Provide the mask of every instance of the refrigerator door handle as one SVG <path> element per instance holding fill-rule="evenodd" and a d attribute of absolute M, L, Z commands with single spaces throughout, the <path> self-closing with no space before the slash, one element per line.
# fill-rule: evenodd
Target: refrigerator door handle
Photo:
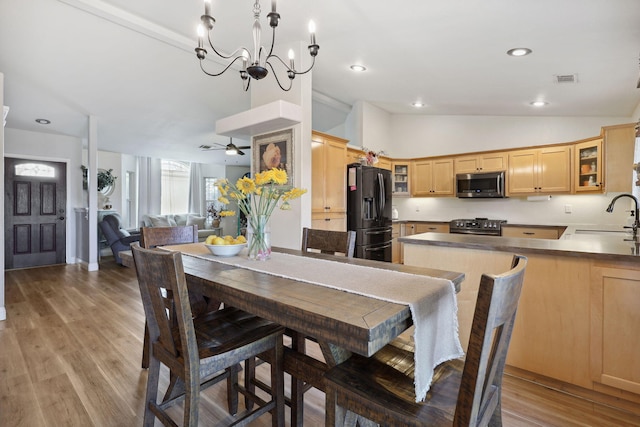
<path fill-rule="evenodd" d="M 387 245 L 379 246 L 378 246 L 374 248 L 365 248 L 364 250 L 368 252 L 378 251 L 386 249 L 392 246 L 390 245 L 392 244 L 385 244 Z"/>
<path fill-rule="evenodd" d="M 389 228 L 388 229 L 377 231 L 365 231 L 365 234 L 368 235 L 375 235 L 388 233 L 392 230 Z"/>
<path fill-rule="evenodd" d="M 377 176 L 379 184 L 379 193 L 378 198 L 379 196 L 378 207 L 379 207 L 378 218 L 382 218 L 386 202 L 386 191 L 384 183 L 384 178 L 382 174 L 383 173 L 378 173 Z"/>

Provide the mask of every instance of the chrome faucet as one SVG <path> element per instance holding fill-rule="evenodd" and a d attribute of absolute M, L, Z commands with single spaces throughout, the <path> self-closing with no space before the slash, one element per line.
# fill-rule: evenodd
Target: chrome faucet
<path fill-rule="evenodd" d="M 638 230 L 640 226 L 639 211 L 639 203 L 638 199 L 634 196 L 630 194 L 622 194 L 613 198 L 606 210 L 607 213 L 612 213 L 614 208 L 615 202 L 622 197 L 626 197 L 630 198 L 634 201 L 635 205 L 635 211 L 632 211 L 632 215 L 635 215 L 634 222 L 632 226 L 626 226 L 623 228 L 631 228 L 633 233 L 632 237 L 635 242 L 637 240 L 637 236 Z"/>

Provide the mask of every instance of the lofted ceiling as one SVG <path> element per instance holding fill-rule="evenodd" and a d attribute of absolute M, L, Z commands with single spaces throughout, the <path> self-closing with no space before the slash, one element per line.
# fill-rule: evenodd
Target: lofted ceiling
<path fill-rule="evenodd" d="M 343 121 L 351 105 L 361 99 L 394 114 L 553 116 L 603 116 L 630 117 L 639 103 L 640 1 L 636 0 L 466 0 L 407 0 L 397 4 L 385 1 L 307 0 L 278 0 L 278 11 L 282 16 L 275 43 L 307 42 L 307 20 L 316 21 L 319 52 L 313 74 L 313 128 L 326 131 Z M 236 69 L 220 77 L 207 77 L 201 72 L 193 49 L 196 44 L 195 28 L 203 11 L 202 0 L 1 0 L 0 5 L 0 72 L 5 73 L 5 104 L 11 108 L 6 127 L 86 138 L 89 114 L 98 118 L 99 150 L 228 164 L 249 164 L 250 156 L 227 157 L 222 150 L 201 152 L 199 145 L 228 144 L 229 138 L 215 134 L 215 121 L 250 108 L 249 94 L 243 91 Z M 212 13 L 217 21 L 215 30 L 222 49 L 229 52 L 240 46 L 251 46 L 252 0 L 213 0 Z M 516 59 L 505 54 L 513 47 L 529 47 L 534 53 Z M 577 83 L 557 83 L 556 76 L 576 75 Z M 363 74 L 350 71 L 349 66 L 359 62 L 368 68 Z M 276 86 L 273 75 L 253 84 Z M 549 102 L 544 108 L 533 108 L 529 102 L 536 100 Z M 51 125 L 37 125 L 35 118 L 49 118 Z M 410 105 L 418 99 L 426 104 L 419 110 Z M 263 15 L 269 10 L 270 2 L 262 1 Z M 271 39 L 268 31 L 263 32 L 263 45 Z M 237 145 L 247 145 L 249 141 L 234 140 Z"/>

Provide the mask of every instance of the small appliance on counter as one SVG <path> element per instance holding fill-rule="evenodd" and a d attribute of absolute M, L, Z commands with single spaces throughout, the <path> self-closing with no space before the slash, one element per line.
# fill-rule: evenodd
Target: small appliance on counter
<path fill-rule="evenodd" d="M 466 234 L 487 235 L 500 236 L 502 232 L 502 225 L 506 223 L 506 220 L 499 220 L 483 218 L 476 218 L 474 219 L 456 219 L 451 221 L 449 226 L 450 230 L 450 234 Z"/>
<path fill-rule="evenodd" d="M 356 232 L 356 238 L 355 257 L 390 262 L 392 261 L 392 207 L 391 202 L 392 196 L 391 171 L 355 163 L 347 166 L 347 230 Z"/>

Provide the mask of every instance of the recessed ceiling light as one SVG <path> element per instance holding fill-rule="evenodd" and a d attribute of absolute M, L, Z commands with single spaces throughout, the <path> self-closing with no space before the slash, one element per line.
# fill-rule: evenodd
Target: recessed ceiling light
<path fill-rule="evenodd" d="M 39 118 L 35 120 L 35 121 L 40 124 L 47 125 L 51 123 L 51 121 L 47 119 L 46 119 Z"/>
<path fill-rule="evenodd" d="M 361 72 L 366 71 L 366 67 L 362 65 L 355 64 L 350 66 L 350 69 L 356 72 Z"/>
<path fill-rule="evenodd" d="M 532 53 L 532 50 L 528 48 L 514 48 L 509 50 L 508 49 L 507 54 L 510 56 L 515 56 L 517 57 L 524 56 L 528 55 Z"/>
<path fill-rule="evenodd" d="M 548 105 L 548 103 L 544 101 L 534 101 L 529 104 L 535 107 L 542 107 Z"/>
<path fill-rule="evenodd" d="M 411 104 L 413 107 L 420 108 L 424 107 L 425 104 L 423 102 L 419 101 L 416 101 Z"/>

